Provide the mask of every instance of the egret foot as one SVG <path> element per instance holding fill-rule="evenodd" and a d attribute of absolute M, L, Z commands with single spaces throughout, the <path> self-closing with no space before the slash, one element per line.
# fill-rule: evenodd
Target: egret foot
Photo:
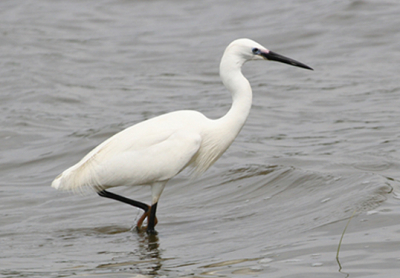
<path fill-rule="evenodd" d="M 136 228 L 138 231 L 147 230 L 147 226 L 143 226 L 142 228 L 142 225 L 145 219 L 148 218 L 150 210 L 151 210 L 151 206 L 148 206 L 148 210 L 144 212 L 142 216 L 140 218 L 137 223 Z M 154 226 L 157 225 L 158 221 L 157 217 L 155 217 L 154 222 Z"/>

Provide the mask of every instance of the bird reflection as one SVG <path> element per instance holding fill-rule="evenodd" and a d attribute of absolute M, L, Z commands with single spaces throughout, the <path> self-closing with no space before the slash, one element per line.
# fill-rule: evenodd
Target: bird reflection
<path fill-rule="evenodd" d="M 162 262 L 166 259 L 161 258 L 159 239 L 157 235 L 150 235 L 145 232 L 139 232 L 133 233 L 137 240 L 134 250 L 121 253 L 122 252 L 115 252 L 109 250 L 100 252 L 99 254 L 113 254 L 113 256 L 110 263 L 99 264 L 96 268 L 99 269 L 108 269 L 112 271 L 133 272 L 136 274 L 146 275 L 158 277 L 163 266 Z M 132 243 L 131 232 L 128 238 L 130 243 Z"/>
<path fill-rule="evenodd" d="M 141 269 L 140 272 L 147 275 L 152 275 L 157 276 L 162 266 L 163 258 L 162 260 L 159 247 L 160 245 L 158 236 L 155 234 L 148 234 L 144 232 L 138 232 L 139 239 L 138 243 L 139 259 L 145 264 L 138 264 L 138 268 L 142 268 L 144 265 L 146 269 Z"/>

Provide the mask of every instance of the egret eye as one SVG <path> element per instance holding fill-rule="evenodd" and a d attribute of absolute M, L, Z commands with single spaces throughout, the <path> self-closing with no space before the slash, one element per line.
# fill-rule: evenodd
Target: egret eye
<path fill-rule="evenodd" d="M 254 48 L 253 47 L 252 52 L 254 55 L 259 55 L 261 53 L 259 49 L 258 48 Z"/>

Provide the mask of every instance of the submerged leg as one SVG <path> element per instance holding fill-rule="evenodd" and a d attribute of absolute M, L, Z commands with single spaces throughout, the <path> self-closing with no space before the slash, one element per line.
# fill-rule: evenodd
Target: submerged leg
<path fill-rule="evenodd" d="M 157 233 L 154 228 L 157 223 L 156 215 L 157 203 L 155 203 L 150 207 L 150 211 L 147 213 L 149 214 L 148 219 L 148 226 L 146 232 L 149 234 L 157 234 Z"/>
<path fill-rule="evenodd" d="M 140 218 L 137 223 L 137 228 L 140 229 L 144 220 L 148 217 L 151 208 L 152 207 L 144 203 L 134 200 L 112 193 L 105 190 L 103 190 L 98 192 L 98 196 L 109 198 L 134 206 L 144 210 L 143 214 Z M 155 217 L 154 222 L 154 226 L 158 223 L 157 219 Z"/>

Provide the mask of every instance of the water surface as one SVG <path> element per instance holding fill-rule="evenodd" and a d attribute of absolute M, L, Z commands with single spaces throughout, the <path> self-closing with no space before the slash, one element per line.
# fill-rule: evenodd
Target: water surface
<path fill-rule="evenodd" d="M 396 1 L 268 1 L 253 1 L 234 4 L 230 1 L 74 1 L 64 2 L 39 0 L 22 2 L 4 1 L 0 2 L 0 107 L 1 111 L 0 148 L 0 190 L 1 194 L 0 243 L 0 277 L 388 277 L 398 277 L 400 257 L 399 114 L 400 7 Z M 185 172 L 167 185 L 159 203 L 157 237 L 149 237 L 132 229 L 141 213 L 134 208 L 89 194 L 82 196 L 58 192 L 50 187 L 51 181 L 62 171 L 75 163 L 99 143 L 128 126 L 160 114 L 179 109 L 196 109 L 213 119 L 224 115 L 230 106 L 230 95 L 221 84 L 218 73 L 219 60 L 225 48 L 231 41 L 241 37 L 254 39 L 272 50 L 310 65 L 314 72 L 270 62 L 256 62 L 245 64 L 243 71 L 253 86 L 254 104 L 247 123 L 233 145 L 206 174 L 193 181 Z M 149 187 L 114 189 L 118 193 L 144 201 L 151 199 Z M 339 240 L 348 221 L 353 214 L 340 249 L 339 265 L 336 256 Z"/>

